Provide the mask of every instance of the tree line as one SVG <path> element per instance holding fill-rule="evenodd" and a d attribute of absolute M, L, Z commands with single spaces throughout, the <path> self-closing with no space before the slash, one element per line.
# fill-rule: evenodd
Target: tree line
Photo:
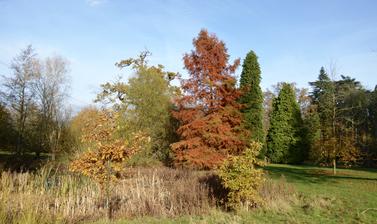
<path fill-rule="evenodd" d="M 365 166 L 376 166 L 376 122 L 375 118 L 376 110 L 376 87 L 373 91 L 365 89 L 360 82 L 349 76 L 340 75 L 340 79 L 335 79 L 336 75 L 333 69 L 329 72 L 322 67 L 319 72 L 318 79 L 310 83 L 311 91 L 297 89 L 294 84 L 280 83 L 278 94 L 269 93 L 272 97 L 266 98 L 273 102 L 266 105 L 271 107 L 269 117 L 269 128 L 267 134 L 267 149 L 266 156 L 274 163 L 297 163 L 308 162 L 326 165 L 332 165 L 335 173 L 337 164 L 348 166 L 360 165 Z"/>
<path fill-rule="evenodd" d="M 68 74 L 69 68 L 68 61 L 62 57 L 57 55 L 42 59 L 38 57 L 31 45 L 20 52 L 12 61 L 10 66 L 11 74 L 2 76 L 1 97 L 0 113 L 1 117 L 0 129 L 1 129 L 0 143 L 1 150 L 11 151 L 19 155 L 24 155 L 30 153 L 35 153 L 37 157 L 42 153 L 50 153 L 53 160 L 60 153 L 69 151 L 72 145 L 68 125 L 70 117 L 69 109 L 65 106 L 69 87 L 69 78 Z"/>
<path fill-rule="evenodd" d="M 348 76 L 341 75 L 338 80 L 335 70 L 326 71 L 322 66 L 317 80 L 309 82 L 310 90 L 297 88 L 293 83 L 279 83 L 270 90 L 263 92 L 260 86 L 262 72 L 255 52 L 250 51 L 243 60 L 240 80 L 236 79 L 235 73 L 240 64 L 240 59 L 230 62 L 225 43 L 203 29 L 193 41 L 194 49 L 183 57 L 184 67 L 189 75 L 185 80 L 179 73 L 169 72 L 161 65 L 148 65 L 149 52 L 142 52 L 138 57 L 121 60 L 115 64 L 120 69 L 130 71 L 131 77 L 127 80 L 120 79 L 101 85 L 101 91 L 94 100 L 103 107 L 90 107 L 84 109 L 72 118 L 68 116 L 65 104 L 66 95 L 68 64 L 62 57 L 54 56 L 44 60 L 38 59 L 30 46 L 12 61 L 12 74 L 3 78 L 1 114 L 1 147 L 19 154 L 31 151 L 37 153 L 48 152 L 55 156 L 59 152 L 69 152 L 72 158 L 93 147 L 89 141 L 80 141 L 94 129 L 84 128 L 104 120 L 100 117 L 110 118 L 117 124 L 110 130 L 115 130 L 110 140 L 119 144 L 119 139 L 130 144 L 136 140 L 135 136 L 143 136 L 148 139 L 138 148 L 126 162 L 133 164 L 149 164 L 158 161 L 170 166 L 182 166 L 197 169 L 211 169 L 219 167 L 228 157 L 242 155 L 249 146 L 258 143 L 262 147 L 257 157 L 275 163 L 312 163 L 333 166 L 336 173 L 336 165 L 349 166 L 375 166 L 377 158 L 377 88 L 369 91 L 358 81 Z M 172 84 L 173 79 L 181 82 L 179 87 Z M 103 113 L 112 116 L 106 117 Z"/>

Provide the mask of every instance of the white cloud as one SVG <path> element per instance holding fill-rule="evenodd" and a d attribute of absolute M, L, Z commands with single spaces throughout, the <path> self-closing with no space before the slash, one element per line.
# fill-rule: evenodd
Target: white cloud
<path fill-rule="evenodd" d="M 106 2 L 106 0 L 86 0 L 87 4 L 89 4 L 89 6 L 94 7 L 102 4 Z"/>

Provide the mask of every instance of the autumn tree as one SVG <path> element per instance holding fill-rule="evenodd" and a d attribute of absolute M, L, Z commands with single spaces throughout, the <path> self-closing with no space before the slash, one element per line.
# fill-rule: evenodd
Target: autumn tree
<path fill-rule="evenodd" d="M 317 150 L 313 153 L 316 156 L 317 160 L 323 163 L 332 163 L 333 169 L 333 173 L 336 174 L 336 167 L 338 162 L 349 164 L 356 161 L 359 158 L 360 152 L 357 146 L 357 140 L 355 130 L 358 117 L 362 118 L 364 113 L 360 103 L 361 103 L 361 99 L 352 94 L 355 94 L 361 90 L 361 85 L 348 77 L 342 76 L 342 79 L 338 81 L 331 79 L 323 67 L 322 67 L 317 81 L 309 83 L 313 89 L 312 96 L 314 104 L 317 105 L 321 128 L 320 141 L 319 147 L 314 148 Z M 358 103 L 354 102 L 357 98 L 359 99 Z"/>
<path fill-rule="evenodd" d="M 122 169 L 122 163 L 133 154 L 141 147 L 140 143 L 141 143 L 140 139 L 145 140 L 147 139 L 140 134 L 134 134 L 135 138 L 131 141 L 120 138 L 118 134 L 117 116 L 119 116 L 116 112 L 103 110 L 95 117 L 87 122 L 83 129 L 82 141 L 89 144 L 90 147 L 71 163 L 70 168 L 72 172 L 79 172 L 92 178 L 98 182 L 102 186 L 108 181 L 116 180 L 118 174 Z"/>
<path fill-rule="evenodd" d="M 116 110 L 120 113 L 119 124 L 123 130 L 121 133 L 125 137 L 130 134 L 141 131 L 151 137 L 151 150 L 147 147 L 139 153 L 141 157 L 156 157 L 163 161 L 167 161 L 171 157 L 169 146 L 176 138 L 175 131 L 175 122 L 172 118 L 170 112 L 172 105 L 171 99 L 177 94 L 177 88 L 169 84 L 175 77 L 175 73 L 165 71 L 163 65 L 149 66 L 147 59 L 150 53 L 146 51 L 141 53 L 138 58 L 130 58 L 116 63 L 117 67 L 124 69 L 130 66 L 134 73 L 132 77 L 126 82 L 119 80 L 112 83 L 109 82 L 101 85 L 102 91 L 97 97 L 96 102 L 108 102 Z"/>
<path fill-rule="evenodd" d="M 247 142 L 247 132 L 242 126 L 242 116 L 239 110 L 241 105 L 236 101 L 239 97 L 240 93 L 235 86 L 236 80 L 232 75 L 239 64 L 239 59 L 235 60 L 233 64 L 228 64 L 229 58 L 224 43 L 217 38 L 214 34 L 210 34 L 205 30 L 201 30 L 197 38 L 193 40 L 194 49 L 183 57 L 185 68 L 188 72 L 189 78 L 181 81 L 181 85 L 184 95 L 176 100 L 176 109 L 173 113 L 174 117 L 179 120 L 180 125 L 177 131 L 181 140 L 171 145 L 175 155 L 175 164 L 202 169 L 207 169 L 218 167 L 227 156 L 231 154 L 240 154 L 244 149 Z"/>
<path fill-rule="evenodd" d="M 112 184 L 121 178 L 124 174 L 124 162 L 137 152 L 148 141 L 148 137 L 141 133 L 134 133 L 131 139 L 124 139 L 119 137 L 117 119 L 119 114 L 113 111 L 107 110 L 103 110 L 94 118 L 88 121 L 83 129 L 82 141 L 88 144 L 89 148 L 84 152 L 78 155 L 78 158 L 71 162 L 70 167 L 70 171 L 80 173 L 91 178 L 99 184 L 102 191 L 105 194 L 107 207 L 109 212 L 108 217 L 111 218 L 110 198 L 112 189 Z"/>
<path fill-rule="evenodd" d="M 368 96 L 367 92 L 361 84 L 360 82 L 355 79 L 348 76 L 341 75 L 341 80 L 336 81 L 336 85 L 338 94 L 339 102 L 337 106 L 340 108 L 340 114 L 344 124 L 347 129 L 352 133 L 352 137 L 354 142 L 357 147 L 363 148 L 367 145 L 366 137 L 368 130 L 368 125 L 367 123 L 370 112 L 368 108 Z"/>
<path fill-rule="evenodd" d="M 267 156 L 272 162 L 279 163 L 295 163 L 302 162 L 304 155 L 304 149 L 302 145 L 303 141 L 302 136 L 303 125 L 299 106 L 296 100 L 295 94 L 292 84 L 284 83 L 277 98 L 273 99 L 273 110 L 271 116 L 270 126 L 267 137 Z"/>
<path fill-rule="evenodd" d="M 242 93 L 242 95 L 240 99 L 240 103 L 244 106 L 242 110 L 245 120 L 245 126 L 251 133 L 251 141 L 255 141 L 259 142 L 263 144 L 265 135 L 263 129 L 263 93 L 260 87 L 261 73 L 257 55 L 251 50 L 247 55 L 243 63 L 242 67 L 243 67 L 240 80 L 240 86 Z"/>
<path fill-rule="evenodd" d="M 101 116 L 101 110 L 93 106 L 88 106 L 83 108 L 74 116 L 72 118 L 69 122 L 69 127 L 71 134 L 72 132 L 73 139 L 75 146 L 75 150 L 73 151 L 81 153 L 88 145 L 85 145 L 85 140 L 83 143 L 82 138 L 85 133 L 83 132 L 87 129 L 85 128 L 91 121 L 95 121 L 99 119 L 98 117 Z"/>

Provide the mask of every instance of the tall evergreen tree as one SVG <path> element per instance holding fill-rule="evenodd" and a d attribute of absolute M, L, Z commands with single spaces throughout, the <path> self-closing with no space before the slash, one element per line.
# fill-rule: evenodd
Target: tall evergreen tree
<path fill-rule="evenodd" d="M 270 128 L 267 137 L 267 156 L 272 162 L 279 163 L 296 163 L 302 161 L 304 155 L 304 151 L 302 145 L 302 136 L 303 124 L 300 112 L 300 109 L 295 97 L 295 93 L 292 85 L 284 82 L 282 88 L 279 93 L 278 97 L 273 100 L 273 110 L 271 116 Z"/>
<path fill-rule="evenodd" d="M 333 119 L 336 108 L 335 101 L 335 86 L 323 67 L 321 67 L 319 77 L 318 75 L 318 80 L 314 82 L 310 82 L 310 84 L 313 88 L 312 97 L 314 104 L 316 104 L 318 108 L 319 117 L 321 121 L 321 136 L 324 138 L 329 138 L 333 132 L 332 128 L 333 124 Z"/>
<path fill-rule="evenodd" d="M 243 69 L 241 74 L 240 85 L 243 94 L 240 99 L 240 102 L 245 106 L 242 110 L 245 120 L 245 126 L 251 133 L 251 141 L 257 141 L 263 144 L 265 135 L 263 129 L 263 93 L 260 87 L 261 73 L 257 55 L 251 50 L 247 55 L 243 63 Z"/>

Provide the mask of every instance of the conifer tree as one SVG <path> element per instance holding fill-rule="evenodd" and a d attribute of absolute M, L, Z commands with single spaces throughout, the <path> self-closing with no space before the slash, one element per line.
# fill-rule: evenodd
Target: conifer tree
<path fill-rule="evenodd" d="M 317 156 L 315 153 L 318 151 L 318 147 L 320 147 L 321 127 L 320 119 L 317 107 L 317 105 L 313 104 L 311 104 L 308 109 L 306 114 L 303 119 L 304 130 L 303 135 L 303 146 L 307 148 L 305 152 L 304 158 L 307 158 L 312 160 L 316 160 Z"/>
<path fill-rule="evenodd" d="M 235 87 L 236 81 L 233 75 L 240 61 L 236 60 L 233 64 L 229 64 L 229 57 L 224 43 L 217 38 L 214 34 L 209 34 L 206 30 L 202 30 L 193 42 L 194 50 L 184 56 L 184 63 L 190 78 L 180 81 L 184 95 L 176 100 L 177 110 L 173 112 L 174 117 L 179 120 L 180 126 L 177 131 L 180 137 L 180 141 L 176 143 L 172 144 L 172 149 L 175 154 L 175 163 L 181 165 L 201 169 L 209 169 L 218 167 L 229 155 L 240 154 L 246 147 L 247 130 L 242 127 L 242 117 L 239 110 L 240 106 L 237 100 L 240 96 L 239 90 Z"/>
<path fill-rule="evenodd" d="M 267 137 L 267 156 L 272 162 L 279 163 L 296 163 L 302 161 L 304 153 L 302 145 L 302 136 L 301 136 L 303 128 L 302 120 L 299 106 L 296 100 L 294 90 L 291 84 L 283 83 L 282 88 L 277 98 L 274 99 L 273 104 L 273 110 L 271 116 L 271 122 Z"/>
<path fill-rule="evenodd" d="M 242 110 L 244 117 L 245 126 L 251 133 L 250 140 L 259 142 L 263 144 L 264 142 L 263 119 L 263 93 L 260 87 L 261 73 L 257 55 L 251 50 L 247 55 L 243 63 L 243 69 L 241 74 L 240 85 L 243 94 L 240 99 L 240 103 L 245 107 Z"/>
<path fill-rule="evenodd" d="M 336 81 L 331 79 L 322 67 L 317 81 L 309 83 L 313 87 L 312 98 L 314 103 L 317 107 L 320 121 L 320 138 L 319 147 L 316 147 L 313 153 L 318 162 L 327 163 L 332 163 L 333 167 L 333 173 L 336 174 L 336 168 L 338 161 L 346 165 L 357 161 L 360 155 L 360 151 L 357 147 L 358 126 L 362 123 L 359 118 L 367 117 L 366 105 L 362 87 L 359 82 L 347 76 L 341 76 L 342 80 Z"/>

